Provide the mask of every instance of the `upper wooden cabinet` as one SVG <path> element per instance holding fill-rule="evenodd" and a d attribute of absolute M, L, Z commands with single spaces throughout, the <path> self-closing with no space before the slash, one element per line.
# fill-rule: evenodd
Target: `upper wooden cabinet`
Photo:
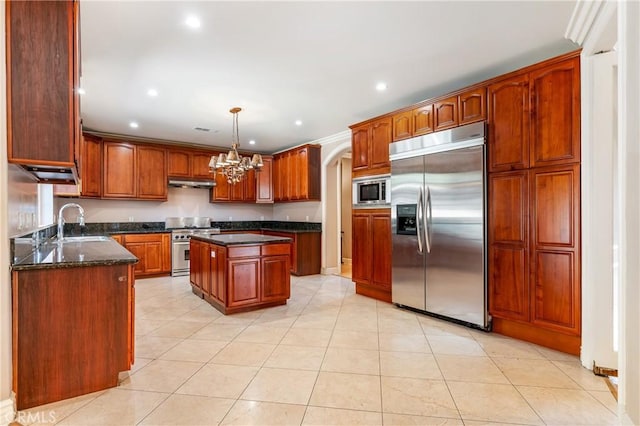
<path fill-rule="evenodd" d="M 233 184 L 229 184 L 225 176 L 219 173 L 216 173 L 216 186 L 210 189 L 210 202 L 256 202 L 256 170 L 249 170 L 241 182 Z"/>
<path fill-rule="evenodd" d="M 274 201 L 273 167 L 273 158 L 269 156 L 263 156 L 263 167 L 257 172 L 256 191 L 256 203 L 273 203 Z"/>
<path fill-rule="evenodd" d="M 31 167 L 25 167 L 42 180 L 50 173 L 47 169 L 55 169 L 56 173 L 46 180 L 53 182 L 74 181 L 73 171 L 77 157 L 77 142 L 80 137 L 79 114 L 79 99 L 75 89 L 78 85 L 78 24 L 77 1 L 9 1 L 5 3 L 6 9 L 7 107 L 7 139 L 8 161 L 26 166 L 36 166 L 35 170 Z"/>
<path fill-rule="evenodd" d="M 306 145 L 281 153 L 275 155 L 273 164 L 274 198 L 274 202 L 291 201 L 320 201 L 320 146 L 314 145 Z"/>
<path fill-rule="evenodd" d="M 393 115 L 393 133 L 392 141 L 397 141 L 455 127 L 461 125 L 468 124 L 486 119 L 486 87 L 478 87 L 464 92 L 458 95 L 452 96 L 427 104 L 422 104 L 411 110 L 403 111 Z"/>
<path fill-rule="evenodd" d="M 168 159 L 167 174 L 169 178 L 183 178 L 199 180 L 215 180 L 215 176 L 210 172 L 209 165 L 211 156 L 217 154 L 216 152 L 203 152 L 186 149 L 182 149 L 171 147 L 167 147 L 167 154 Z"/>
<path fill-rule="evenodd" d="M 102 198 L 125 198 L 163 200 L 167 199 L 166 149 L 157 147 L 138 145 L 112 141 L 104 141 L 103 146 L 103 163 Z"/>
<path fill-rule="evenodd" d="M 530 72 L 531 119 L 531 147 L 530 158 L 532 167 L 580 162 L 580 57 L 573 59 Z"/>
<path fill-rule="evenodd" d="M 489 86 L 489 129 L 488 133 L 489 155 L 489 172 L 580 162 L 580 82 L 579 57 L 575 57 L 499 81 Z"/>
<path fill-rule="evenodd" d="M 84 134 L 81 140 L 80 150 L 81 154 L 79 164 L 80 194 L 83 197 L 88 197 L 97 198 L 101 196 L 102 182 L 102 140 L 94 136 Z"/>
<path fill-rule="evenodd" d="M 392 140 L 392 132 L 393 124 L 392 117 L 385 117 L 360 126 L 352 127 L 352 177 L 371 175 L 386 174 L 390 172 L 389 149 L 389 145 Z"/>

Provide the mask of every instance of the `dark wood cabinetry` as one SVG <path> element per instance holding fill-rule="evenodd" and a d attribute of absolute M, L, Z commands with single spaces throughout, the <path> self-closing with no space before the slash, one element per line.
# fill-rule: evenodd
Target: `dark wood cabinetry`
<path fill-rule="evenodd" d="M 383 118 L 361 125 L 351 127 L 352 131 L 352 177 L 371 175 L 384 174 L 390 173 L 389 146 L 392 140 L 392 130 L 393 126 L 392 117 L 383 117 Z"/>
<path fill-rule="evenodd" d="M 216 308 L 225 314 L 256 309 L 264 307 L 285 304 L 290 295 L 290 282 L 289 243 L 280 243 L 253 245 L 222 246 L 205 241 L 192 238 L 190 242 L 191 261 L 190 276 L 193 292 L 201 296 Z"/>
<path fill-rule="evenodd" d="M 256 185 L 256 203 L 273 203 L 274 201 L 273 165 L 273 158 L 269 156 L 263 156 L 263 167 L 256 174 L 257 178 Z"/>
<path fill-rule="evenodd" d="M 550 60 L 513 74 L 490 85 L 488 91 L 489 107 L 489 198 L 489 308 L 495 331 L 570 353 L 579 354 L 581 329 L 580 246 L 580 211 L 579 58 L 576 54 L 559 60 Z"/>
<path fill-rule="evenodd" d="M 262 234 L 266 235 L 287 237 L 292 239 L 291 246 L 290 257 L 291 273 L 298 276 L 319 274 L 321 270 L 321 232 L 293 232 L 264 230 Z"/>
<path fill-rule="evenodd" d="M 12 271 L 13 381 L 17 409 L 21 410 L 117 386 L 119 372 L 130 369 L 134 359 L 134 292 L 133 265 L 119 264 L 107 266 L 77 267 Z"/>
<path fill-rule="evenodd" d="M 102 184 L 102 139 L 89 135 L 83 135 L 81 142 L 81 157 L 79 166 L 80 188 L 80 195 L 83 197 L 97 198 L 101 196 Z"/>
<path fill-rule="evenodd" d="M 210 159 L 212 155 L 217 155 L 217 152 L 205 152 L 186 149 L 182 149 L 173 147 L 167 147 L 167 176 L 170 178 L 176 178 L 200 180 L 215 180 L 214 174 L 210 172 L 209 165 Z"/>
<path fill-rule="evenodd" d="M 169 233 L 154 233 L 150 234 L 120 234 L 111 236 L 139 259 L 138 263 L 135 266 L 134 272 L 136 278 L 141 277 L 167 275 L 171 273 L 171 238 Z"/>
<path fill-rule="evenodd" d="M 483 87 L 465 92 L 458 96 L 458 103 L 459 125 L 463 125 L 468 124 L 486 119 L 486 87 Z"/>
<path fill-rule="evenodd" d="M 393 116 L 393 130 L 392 141 L 396 141 L 409 138 L 414 135 L 414 115 L 412 110 L 402 112 Z"/>
<path fill-rule="evenodd" d="M 111 141 L 103 141 L 103 161 L 102 198 L 120 198 L 166 200 L 167 196 L 166 152 L 164 148 Z"/>
<path fill-rule="evenodd" d="M 226 177 L 220 173 L 216 173 L 216 186 L 210 190 L 210 202 L 247 202 L 256 203 L 256 170 L 249 170 L 243 180 L 237 183 L 233 184 L 228 183 Z"/>
<path fill-rule="evenodd" d="M 458 126 L 459 122 L 458 113 L 458 96 L 454 96 L 434 102 L 434 131 L 438 131 L 447 129 Z"/>
<path fill-rule="evenodd" d="M 433 104 L 428 104 L 412 110 L 413 120 L 413 131 L 412 136 L 418 136 L 430 133 L 434 131 L 433 122 Z"/>
<path fill-rule="evenodd" d="M 74 182 L 75 162 L 79 156 L 77 152 L 80 135 L 78 95 L 76 91 L 79 79 L 78 18 L 77 2 L 73 1 L 7 1 L 6 5 L 7 91 L 7 125 L 8 161 L 26 166 L 37 177 L 47 182 Z"/>
<path fill-rule="evenodd" d="M 352 254 L 353 258 L 352 273 L 352 278 L 356 285 L 356 292 L 370 297 L 389 302 L 391 301 L 391 224 L 390 211 L 386 209 L 374 210 L 363 209 L 353 211 L 352 218 Z"/>
<path fill-rule="evenodd" d="M 297 201 L 320 201 L 320 146 L 314 145 L 306 145 L 281 153 L 275 155 L 273 161 L 273 183 L 274 191 L 273 193 L 275 202 Z"/>

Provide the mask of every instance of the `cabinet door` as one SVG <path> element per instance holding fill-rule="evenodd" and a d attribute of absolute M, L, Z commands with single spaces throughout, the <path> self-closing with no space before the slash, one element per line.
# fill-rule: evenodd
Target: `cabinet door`
<path fill-rule="evenodd" d="M 140 145 L 136 146 L 137 156 L 137 173 L 138 177 L 137 194 L 137 198 L 148 199 L 155 199 L 166 200 L 168 191 L 167 176 L 166 149 L 157 147 L 148 147 Z"/>
<path fill-rule="evenodd" d="M 100 197 L 102 184 L 102 143 L 100 139 L 87 135 L 82 137 L 81 148 L 81 167 L 80 171 L 81 183 L 81 197 Z"/>
<path fill-rule="evenodd" d="M 256 202 L 257 177 L 256 179 L 257 173 L 254 168 L 248 171 L 244 181 L 244 192 L 243 201 L 248 202 Z"/>
<path fill-rule="evenodd" d="M 225 249 L 215 245 L 209 245 L 209 267 L 210 273 L 209 277 L 210 287 L 210 295 L 216 300 L 222 303 L 225 301 L 225 281 L 226 277 L 225 272 L 226 264 Z"/>
<path fill-rule="evenodd" d="M 580 162 L 580 58 L 573 59 L 532 72 L 530 76 L 531 90 L 531 167 Z"/>
<path fill-rule="evenodd" d="M 434 131 L 437 131 L 447 129 L 458 126 L 458 96 L 454 96 L 434 103 Z"/>
<path fill-rule="evenodd" d="M 531 222 L 532 243 L 531 248 L 531 291 L 532 323 L 554 330 L 579 336 L 581 328 L 580 253 L 580 167 L 578 164 L 534 169 L 530 170 L 531 200 L 532 209 Z"/>
<path fill-rule="evenodd" d="M 162 272 L 171 273 L 171 266 L 172 262 L 171 255 L 171 246 L 172 244 L 171 239 L 171 234 L 162 234 Z"/>
<path fill-rule="evenodd" d="M 462 125 L 484 120 L 486 117 L 486 104 L 485 99 L 486 93 L 486 89 L 483 87 L 466 92 L 458 96 L 459 102 L 459 124 Z"/>
<path fill-rule="evenodd" d="M 372 269 L 371 284 L 390 290 L 391 286 L 391 222 L 390 213 L 376 213 L 371 216 L 371 224 L 372 242 L 376 243 L 372 250 L 371 265 Z"/>
<path fill-rule="evenodd" d="M 137 193 L 136 164 L 135 145 L 118 142 L 103 142 L 103 185 L 102 196 L 105 198 L 135 198 Z"/>
<path fill-rule="evenodd" d="M 296 164 L 297 162 L 296 175 L 295 179 L 298 183 L 297 199 L 304 200 L 309 199 L 309 182 L 310 178 L 309 171 L 309 148 L 304 147 L 298 150 L 296 154 Z"/>
<path fill-rule="evenodd" d="M 401 113 L 400 113 L 393 116 L 393 136 L 392 140 L 397 141 L 405 139 L 412 137 L 414 132 L 414 128 L 413 111 L 406 111 Z"/>
<path fill-rule="evenodd" d="M 228 260 L 228 284 L 229 290 L 227 304 L 228 307 L 233 307 L 252 304 L 259 302 L 260 298 L 260 258 L 254 259 L 232 259 Z"/>
<path fill-rule="evenodd" d="M 192 157 L 192 175 L 194 178 L 201 179 L 214 180 L 213 174 L 209 168 L 209 164 L 211 157 L 214 153 L 194 153 Z"/>
<path fill-rule="evenodd" d="M 352 171 L 366 170 L 369 166 L 369 125 L 365 125 L 352 129 Z"/>
<path fill-rule="evenodd" d="M 271 158 L 263 157 L 263 166 L 257 174 L 257 184 L 256 203 L 274 203 L 274 189 L 275 181 L 274 183 L 273 159 Z"/>
<path fill-rule="evenodd" d="M 159 274 L 163 272 L 163 254 L 164 252 L 162 244 L 162 237 L 158 235 L 158 241 L 150 241 L 145 244 L 145 249 L 144 253 L 145 259 L 145 274 Z"/>
<path fill-rule="evenodd" d="M 488 152 L 489 172 L 504 171 L 529 168 L 529 80 L 527 74 L 510 78 L 489 86 L 488 91 L 489 106 L 488 117 Z"/>
<path fill-rule="evenodd" d="M 280 178 L 281 201 L 289 201 L 291 198 L 291 184 L 293 173 L 291 162 L 291 152 L 284 152 L 281 158 Z"/>
<path fill-rule="evenodd" d="M 288 299 L 290 296 L 290 286 L 289 261 L 288 256 L 269 256 L 263 257 L 261 261 L 262 273 L 261 301 L 266 302 L 276 300 Z"/>
<path fill-rule="evenodd" d="M 416 136 L 422 135 L 433 132 L 433 103 L 425 106 L 412 110 L 413 116 L 413 126 L 414 128 L 413 135 Z"/>
<path fill-rule="evenodd" d="M 528 170 L 493 174 L 489 176 L 488 225 L 489 249 L 488 281 L 489 297 L 489 313 L 497 317 L 525 321 L 529 320 L 529 238 L 529 199 Z"/>
<path fill-rule="evenodd" d="M 352 255 L 353 259 L 352 270 L 352 278 L 355 282 L 368 284 L 371 283 L 372 271 L 373 245 L 371 239 L 371 215 L 364 213 L 354 213 L 352 217 Z"/>
<path fill-rule="evenodd" d="M 371 126 L 371 137 L 370 141 L 371 145 L 371 156 L 370 169 L 381 168 L 385 170 L 376 171 L 376 174 L 381 173 L 387 173 L 390 171 L 389 148 L 392 139 L 392 119 L 390 117 L 374 122 Z"/>
<path fill-rule="evenodd" d="M 274 202 L 281 201 L 280 176 L 281 161 L 280 156 L 275 155 L 273 159 L 272 170 L 272 176 L 273 194 Z"/>
<path fill-rule="evenodd" d="M 146 250 L 144 242 L 136 243 L 127 243 L 125 238 L 125 248 L 138 258 L 138 262 L 136 263 L 134 268 L 134 272 L 136 276 L 144 275 L 146 271 Z"/>
<path fill-rule="evenodd" d="M 77 32 L 77 8 L 74 1 L 49 1 L 45 2 L 14 1 L 6 3 L 6 32 L 8 135 L 8 160 L 20 164 L 51 165 L 74 167 L 75 147 L 80 136 L 76 129 L 77 119 L 76 115 L 78 102 L 75 82 L 77 78 L 75 67 L 78 55 Z"/>
<path fill-rule="evenodd" d="M 201 276 L 200 274 L 200 278 L 201 288 L 204 294 L 208 295 L 212 295 L 215 291 L 212 287 L 211 276 L 212 276 L 211 265 L 211 256 L 212 246 L 209 244 L 204 242 L 200 242 L 199 247 L 199 253 L 190 252 L 190 257 L 199 257 Z"/>
<path fill-rule="evenodd" d="M 168 176 L 173 177 L 192 177 L 191 169 L 191 165 L 192 155 L 189 151 L 182 151 L 171 149 L 169 149 L 168 154 Z"/>
<path fill-rule="evenodd" d="M 231 185 L 227 181 L 226 177 L 216 171 L 215 178 L 216 184 L 214 188 L 211 189 L 212 197 L 212 201 L 231 201 Z"/>
<path fill-rule="evenodd" d="M 203 243 L 198 240 L 191 239 L 190 242 L 189 252 L 190 270 L 190 282 L 195 286 L 201 290 L 203 290 L 202 281 L 202 264 L 200 256 L 200 247 Z"/>
<path fill-rule="evenodd" d="M 234 201 L 240 202 L 244 201 L 244 197 L 246 181 L 246 175 L 245 177 L 242 181 L 235 183 L 229 184 L 230 188 L 231 200 Z"/>

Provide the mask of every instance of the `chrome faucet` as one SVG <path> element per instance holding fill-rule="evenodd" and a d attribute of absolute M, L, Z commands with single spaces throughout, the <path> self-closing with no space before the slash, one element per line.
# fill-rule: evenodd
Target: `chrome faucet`
<path fill-rule="evenodd" d="M 79 219 L 78 221 L 81 227 L 85 225 L 84 214 L 84 210 L 80 204 L 74 203 L 67 203 L 60 208 L 58 214 L 58 223 L 57 238 L 60 243 L 64 237 L 63 233 L 65 221 L 63 216 L 63 212 L 66 208 L 71 207 L 76 207 L 79 211 Z"/>

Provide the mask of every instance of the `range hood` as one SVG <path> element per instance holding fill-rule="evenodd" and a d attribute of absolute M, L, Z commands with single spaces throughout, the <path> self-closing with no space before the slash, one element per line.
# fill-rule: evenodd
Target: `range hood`
<path fill-rule="evenodd" d="M 172 187 L 189 188 L 212 188 L 216 185 L 214 181 L 197 181 L 189 180 L 169 179 L 168 185 Z"/>

